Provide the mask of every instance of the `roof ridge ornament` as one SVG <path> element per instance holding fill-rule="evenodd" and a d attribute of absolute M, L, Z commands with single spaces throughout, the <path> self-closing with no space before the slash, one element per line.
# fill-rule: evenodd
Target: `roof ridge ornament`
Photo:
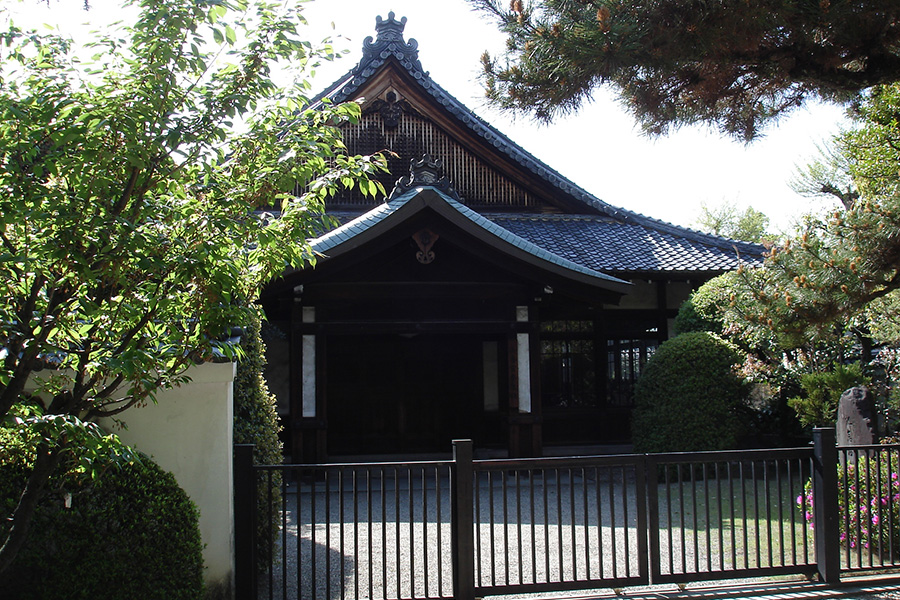
<path fill-rule="evenodd" d="M 404 42 L 403 34 L 407 18 L 403 17 L 398 21 L 395 17 L 395 13 L 390 11 L 386 20 L 380 16 L 376 16 L 376 27 L 377 37 L 374 42 L 372 36 L 367 36 L 363 42 L 363 57 L 357 68 L 361 72 L 371 61 L 379 59 L 385 60 L 392 55 L 402 63 L 407 63 L 422 72 L 422 67 L 418 57 L 418 43 L 414 38 Z"/>
<path fill-rule="evenodd" d="M 388 198 L 388 202 L 414 188 L 426 186 L 436 188 L 443 192 L 455 200 L 461 201 L 460 197 L 445 174 L 442 159 L 434 159 L 426 152 L 420 160 L 412 159 L 410 163 L 410 174 L 397 180 L 395 185 Z"/>

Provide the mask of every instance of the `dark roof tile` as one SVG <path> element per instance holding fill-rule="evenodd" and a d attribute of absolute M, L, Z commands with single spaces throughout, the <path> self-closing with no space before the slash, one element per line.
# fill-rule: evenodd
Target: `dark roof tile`
<path fill-rule="evenodd" d="M 465 126 L 517 163 L 540 177 L 557 189 L 584 204 L 587 215 L 484 215 L 498 225 L 552 253 L 589 268 L 606 272 L 644 272 L 721 271 L 733 269 L 742 261 L 758 265 L 764 250 L 760 245 L 724 239 L 654 219 L 638 213 L 610 205 L 587 192 L 539 160 L 492 126 L 431 80 L 429 74 L 423 70 L 418 58 L 418 45 L 414 38 L 405 43 L 403 36 L 406 17 L 397 22 L 392 11 L 387 19 L 377 18 L 377 41 L 369 37 L 364 41 L 363 57 L 356 67 L 317 96 L 314 103 L 326 97 L 336 102 L 352 100 L 356 92 L 391 56 L 432 96 Z"/>

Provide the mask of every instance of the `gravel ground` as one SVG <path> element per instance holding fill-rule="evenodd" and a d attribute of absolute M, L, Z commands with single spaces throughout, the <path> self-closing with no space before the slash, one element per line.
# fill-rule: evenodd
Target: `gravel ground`
<path fill-rule="evenodd" d="M 285 540 L 274 570 L 261 579 L 262 598 L 275 597 L 331 600 L 361 598 L 449 597 L 452 593 L 449 483 L 438 474 L 407 479 L 347 482 L 341 495 L 333 482 L 327 495 L 320 483 L 314 495 L 307 490 L 298 497 L 293 486 L 286 496 L 284 519 Z M 633 484 L 627 477 L 591 480 L 563 475 L 560 481 L 549 478 L 532 489 L 513 477 L 501 476 L 482 481 L 476 491 L 476 579 L 484 587 L 496 586 L 498 592 L 508 585 L 538 581 L 601 579 L 623 585 L 637 574 L 637 528 Z M 743 581 L 724 584 L 693 584 L 683 588 L 673 586 L 602 588 L 597 590 L 496 596 L 502 598 L 612 598 L 620 596 L 642 600 L 670 598 L 684 599 L 737 598 L 793 600 L 827 598 L 857 598 L 869 600 L 900 600 L 896 581 L 868 580 L 835 588 L 805 582 Z M 701 571 L 731 568 L 728 541 L 714 534 L 679 539 L 679 506 L 673 507 L 674 552 L 668 553 L 665 536 L 661 536 L 661 572 L 680 572 L 682 565 Z M 357 502 L 347 490 L 357 485 Z M 302 524 L 298 549 L 297 516 Z M 518 523 L 503 528 L 502 522 Z"/>

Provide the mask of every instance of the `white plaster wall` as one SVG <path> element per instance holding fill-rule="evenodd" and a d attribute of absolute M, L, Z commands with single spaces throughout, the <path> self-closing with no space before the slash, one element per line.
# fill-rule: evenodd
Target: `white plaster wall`
<path fill-rule="evenodd" d="M 157 403 L 131 408 L 119 416 L 128 426 L 124 431 L 111 423 L 100 423 L 128 444 L 151 456 L 163 468 L 173 473 L 179 483 L 200 510 L 200 528 L 204 549 L 205 579 L 211 588 L 230 589 L 233 569 L 233 503 L 232 480 L 233 384 L 236 366 L 232 363 L 213 364 L 209 363 L 192 367 L 188 372 L 191 382 L 178 388 L 158 394 Z"/>

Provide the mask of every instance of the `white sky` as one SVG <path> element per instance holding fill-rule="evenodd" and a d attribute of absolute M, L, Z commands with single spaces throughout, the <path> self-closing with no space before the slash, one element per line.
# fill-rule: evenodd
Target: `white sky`
<path fill-rule="evenodd" d="M 420 62 L 438 84 L 537 157 L 605 202 L 681 225 L 694 226 L 703 202 L 712 207 L 729 201 L 741 208 L 752 206 L 770 216 L 776 229 L 788 229 L 792 220 L 821 206 L 821 202 L 796 195 L 787 185 L 798 165 L 804 165 L 816 152 L 816 147 L 838 131 L 843 110 L 831 105 L 810 105 L 767 129 L 765 137 L 748 146 L 700 128 L 685 128 L 656 141 L 643 137 L 631 117 L 619 107 L 612 91 L 601 90 L 581 112 L 545 127 L 524 118 L 504 115 L 486 106 L 478 80 L 480 54 L 486 49 L 497 55 L 503 47 L 504 37 L 481 14 L 473 12 L 464 0 L 310 0 L 304 9 L 313 43 L 333 35 L 337 48 L 350 50 L 342 59 L 320 68 L 312 85 L 318 92 L 353 67 L 360 58 L 363 38 L 374 34 L 376 14 L 386 18 L 389 11 L 408 18 L 404 37 L 418 40 Z M 55 23 L 64 31 L 73 31 L 78 23 L 89 21 L 93 24 L 120 17 L 115 0 L 92 0 L 92 10 L 84 13 L 81 0 L 50 0 L 49 5 L 36 0 L 0 0 L 0 5 L 15 10 L 17 24 Z"/>

